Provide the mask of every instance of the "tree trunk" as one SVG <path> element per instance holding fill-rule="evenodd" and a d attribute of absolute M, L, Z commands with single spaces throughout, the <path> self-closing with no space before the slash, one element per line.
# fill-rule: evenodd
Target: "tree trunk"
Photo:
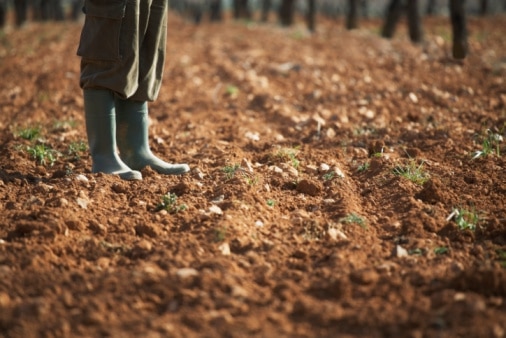
<path fill-rule="evenodd" d="M 436 10 L 436 0 L 429 0 L 427 5 L 426 14 L 429 16 L 431 16 L 435 14 Z"/>
<path fill-rule="evenodd" d="M 308 4 L 307 19 L 306 17 L 307 21 L 308 30 L 312 32 L 316 31 L 315 30 L 315 21 L 316 5 L 315 0 L 308 0 Z"/>
<path fill-rule="evenodd" d="M 262 8 L 261 21 L 263 22 L 267 22 L 269 17 L 269 15 L 272 5 L 272 0 L 263 0 L 262 3 Z"/>
<path fill-rule="evenodd" d="M 385 23 L 382 30 L 382 36 L 386 38 L 392 38 L 395 32 L 395 28 L 402 14 L 403 9 L 403 5 L 401 0 L 391 0 L 391 1 L 387 9 Z"/>
<path fill-rule="evenodd" d="M 488 0 L 480 0 L 480 14 L 483 16 L 487 14 L 488 12 L 489 3 Z"/>
<path fill-rule="evenodd" d="M 453 38 L 453 42 L 452 53 L 454 58 L 459 59 L 464 59 L 466 56 L 468 51 L 467 36 L 467 32 L 465 10 L 465 0 L 450 0 L 450 13 L 452 26 Z"/>
<path fill-rule="evenodd" d="M 361 13 L 362 17 L 367 18 L 369 17 L 369 11 L 368 0 L 363 0 L 361 2 L 361 6 L 362 8 Z"/>
<path fill-rule="evenodd" d="M 348 13 L 346 23 L 346 28 L 349 30 L 358 28 L 358 1 L 360 0 L 348 0 Z"/>
<path fill-rule="evenodd" d="M 221 0 L 212 0 L 210 3 L 210 21 L 213 22 L 222 21 L 222 9 Z"/>
<path fill-rule="evenodd" d="M 408 0 L 407 10 L 408 22 L 409 34 L 411 41 L 417 43 L 421 42 L 423 38 L 423 34 L 421 22 L 421 17 L 419 11 L 418 0 Z"/>
<path fill-rule="evenodd" d="M 251 19 L 251 13 L 248 6 L 248 0 L 234 0 L 234 18 L 237 19 Z"/>
<path fill-rule="evenodd" d="M 6 24 L 7 5 L 5 2 L 0 1 L 0 29 L 4 28 Z"/>
<path fill-rule="evenodd" d="M 282 0 L 281 7 L 280 5 L 279 11 L 279 15 L 280 21 L 282 26 L 289 26 L 293 24 L 294 18 L 294 0 Z"/>
<path fill-rule="evenodd" d="M 21 26 L 26 22 L 27 18 L 27 0 L 16 0 L 15 2 L 14 0 L 15 10 L 15 21 L 17 27 Z"/>

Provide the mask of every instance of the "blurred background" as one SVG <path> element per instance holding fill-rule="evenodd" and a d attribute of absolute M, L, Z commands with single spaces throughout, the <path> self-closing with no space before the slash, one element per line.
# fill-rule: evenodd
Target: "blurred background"
<path fill-rule="evenodd" d="M 318 14 L 330 17 L 351 16 L 356 18 L 363 17 L 381 17 L 385 15 L 389 6 L 405 6 L 408 1 L 396 0 L 168 0 L 170 9 L 197 24 L 205 20 L 212 21 L 225 20 L 229 18 L 279 22 L 284 25 L 290 25 L 293 21 L 293 16 L 301 15 L 306 17 Z M 32 21 L 63 20 L 79 20 L 82 16 L 82 7 L 85 0 L 0 0 L 0 29 L 7 27 L 20 27 Z M 506 11 L 506 0 L 460 0 L 464 3 L 466 12 L 470 15 L 491 15 Z M 409 0 L 409 2 L 416 2 L 420 15 L 449 15 L 449 0 Z M 348 28 L 354 28 L 352 23 Z"/>

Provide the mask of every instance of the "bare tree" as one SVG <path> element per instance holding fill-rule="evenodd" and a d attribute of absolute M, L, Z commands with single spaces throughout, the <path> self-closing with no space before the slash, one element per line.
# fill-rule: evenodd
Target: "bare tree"
<path fill-rule="evenodd" d="M 293 24 L 294 19 L 295 1 L 293 0 L 282 0 L 281 4 L 279 8 L 278 13 L 281 24 L 281 25 L 285 26 L 289 26 Z"/>
<path fill-rule="evenodd" d="M 20 27 L 21 26 L 26 23 L 27 17 L 28 5 L 28 1 L 26 0 L 16 0 L 15 2 L 14 0 L 15 16 L 15 20 L 16 26 Z"/>
<path fill-rule="evenodd" d="M 411 41 L 417 43 L 422 41 L 423 37 L 422 27 L 421 22 L 421 17 L 419 11 L 418 0 L 407 0 L 407 10 L 408 22 L 409 34 Z"/>
<path fill-rule="evenodd" d="M 468 51 L 467 34 L 466 20 L 465 11 L 465 0 L 450 0 L 450 13 L 452 25 L 453 41 L 452 53 L 454 58 L 459 59 L 464 59 L 466 56 Z"/>
<path fill-rule="evenodd" d="M 234 18 L 237 19 L 251 19 L 251 12 L 248 5 L 248 0 L 234 0 L 233 4 L 234 6 Z"/>
<path fill-rule="evenodd" d="M 426 11 L 426 14 L 430 16 L 434 15 L 436 11 L 436 0 L 428 0 Z"/>
<path fill-rule="evenodd" d="M 210 3 L 209 9 L 210 13 L 210 21 L 214 22 L 221 21 L 222 19 L 222 5 L 221 0 L 211 0 Z"/>
<path fill-rule="evenodd" d="M 395 32 L 396 25 L 399 20 L 401 16 L 403 11 L 403 7 L 402 0 L 392 0 L 389 5 L 387 9 L 386 17 L 384 25 L 382 29 L 382 36 L 386 38 L 392 38 Z"/>
<path fill-rule="evenodd" d="M 480 0 L 480 14 L 482 15 L 486 15 L 488 12 L 489 3 L 488 0 Z"/>
<path fill-rule="evenodd" d="M 262 3 L 262 8 L 261 21 L 263 22 L 267 22 L 272 5 L 272 0 L 263 0 Z"/>
<path fill-rule="evenodd" d="M 316 5 L 315 0 L 308 0 L 308 9 L 306 15 L 307 24 L 309 31 L 314 32 L 316 23 L 315 21 L 316 9 Z"/>
<path fill-rule="evenodd" d="M 7 4 L 6 0 L 0 0 L 0 29 L 2 29 L 6 24 L 7 5 Z"/>
<path fill-rule="evenodd" d="M 350 30 L 358 28 L 358 5 L 359 0 L 348 0 L 348 13 L 346 23 L 346 28 Z"/>

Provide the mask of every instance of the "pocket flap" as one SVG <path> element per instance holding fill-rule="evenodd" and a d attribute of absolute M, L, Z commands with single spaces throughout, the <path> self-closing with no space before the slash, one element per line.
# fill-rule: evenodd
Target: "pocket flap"
<path fill-rule="evenodd" d="M 114 19 L 120 19 L 124 17 L 125 13 L 126 4 L 126 0 L 86 0 L 84 6 L 84 13 L 90 16 L 103 18 Z"/>

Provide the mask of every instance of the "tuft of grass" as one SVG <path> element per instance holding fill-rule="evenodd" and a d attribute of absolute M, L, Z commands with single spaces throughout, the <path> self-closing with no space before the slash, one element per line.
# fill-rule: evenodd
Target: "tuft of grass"
<path fill-rule="evenodd" d="M 333 171 L 331 171 L 327 173 L 322 176 L 322 177 L 325 181 L 329 181 L 333 179 L 336 175 L 337 174 Z"/>
<path fill-rule="evenodd" d="M 479 136 L 478 141 L 479 143 L 481 139 L 481 145 L 482 149 L 472 152 L 472 158 L 473 160 L 481 157 L 485 157 L 489 155 L 495 155 L 501 157 L 500 146 L 504 139 L 502 135 L 494 132 L 487 128 L 485 135 Z"/>
<path fill-rule="evenodd" d="M 497 249 L 496 251 L 498 258 L 499 264 L 504 268 L 506 268 L 506 250 Z"/>
<path fill-rule="evenodd" d="M 370 162 L 364 162 L 364 163 L 358 166 L 357 171 L 359 172 L 363 172 L 367 171 L 370 167 Z"/>
<path fill-rule="evenodd" d="M 457 226 L 460 230 L 469 230 L 474 231 L 481 219 L 478 213 L 474 210 L 471 211 L 466 209 L 460 208 L 462 209 L 454 209 L 450 215 L 447 219 L 448 220 L 453 218 Z"/>
<path fill-rule="evenodd" d="M 27 147 L 26 150 L 31 157 L 36 160 L 39 164 L 52 166 L 56 160 L 58 156 L 58 152 L 55 150 L 43 144 L 39 144 Z"/>
<path fill-rule="evenodd" d="M 339 219 L 339 223 L 348 224 L 357 224 L 361 226 L 362 228 L 367 229 L 367 227 L 366 220 L 361 216 L 354 213 L 351 213 L 346 216 Z"/>
<path fill-rule="evenodd" d="M 15 135 L 22 138 L 26 140 L 32 141 L 38 138 L 41 134 L 42 128 L 39 126 L 29 126 L 31 127 L 26 127 L 16 130 Z"/>
<path fill-rule="evenodd" d="M 52 130 L 66 130 L 71 129 L 76 127 L 77 123 L 75 120 L 71 119 L 69 120 L 60 120 L 54 121 L 52 126 Z"/>
<path fill-rule="evenodd" d="M 229 165 L 225 166 L 222 170 L 224 172 L 227 179 L 231 179 L 235 177 L 236 173 L 240 170 L 240 165 L 238 164 L 232 164 L 234 165 Z"/>
<path fill-rule="evenodd" d="M 224 227 L 218 227 L 214 228 L 214 241 L 217 242 L 222 242 L 226 239 L 227 233 L 227 227 L 223 226 Z"/>
<path fill-rule="evenodd" d="M 234 98 L 238 96 L 239 92 L 239 88 L 233 85 L 227 85 L 226 90 L 226 92 L 229 96 Z"/>
<path fill-rule="evenodd" d="M 67 152 L 69 156 L 70 156 L 76 159 L 80 159 L 80 154 L 88 149 L 86 142 L 82 141 L 76 141 L 78 142 L 73 142 L 69 144 Z"/>
<path fill-rule="evenodd" d="M 276 201 L 272 199 L 267 199 L 267 201 L 266 202 L 269 207 L 274 207 L 276 203 Z"/>
<path fill-rule="evenodd" d="M 173 214 L 182 211 L 186 210 L 186 205 L 182 204 L 178 205 L 177 202 L 178 198 L 176 194 L 172 193 L 168 193 L 164 195 L 163 195 L 161 199 L 161 201 L 157 206 L 157 211 L 164 210 L 165 210 L 169 213 Z"/>
<path fill-rule="evenodd" d="M 424 171 L 423 166 L 424 162 L 417 164 L 415 160 L 411 159 L 407 165 L 395 167 L 393 171 L 394 174 L 405 178 L 418 185 L 422 185 L 429 180 L 430 176 L 427 172 Z"/>
<path fill-rule="evenodd" d="M 296 146 L 293 148 L 285 148 L 279 149 L 277 153 L 273 156 L 276 158 L 280 160 L 281 161 L 290 161 L 292 166 L 296 169 L 300 166 L 300 162 L 297 158 L 297 156 L 299 151 Z"/>
<path fill-rule="evenodd" d="M 449 251 L 450 250 L 446 247 L 436 247 L 435 249 L 434 247 L 434 252 L 436 255 L 440 255 L 447 254 Z"/>

